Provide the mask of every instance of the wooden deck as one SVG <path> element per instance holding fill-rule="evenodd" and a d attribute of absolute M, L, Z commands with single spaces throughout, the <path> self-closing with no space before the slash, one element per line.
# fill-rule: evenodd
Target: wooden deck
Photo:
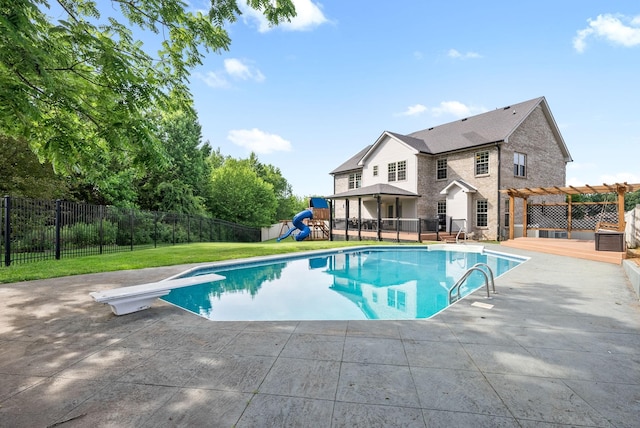
<path fill-rule="evenodd" d="M 421 233 L 421 242 L 436 241 L 455 242 L 456 234 L 451 234 L 444 232 L 437 234 L 433 231 L 428 233 Z M 399 241 L 419 242 L 417 233 L 401 232 L 399 234 Z M 365 229 L 360 231 L 360 237 L 364 240 L 368 240 L 377 239 L 377 230 Z M 394 231 L 381 231 L 381 238 L 386 241 L 390 241 L 398 239 L 398 233 Z M 349 240 L 358 240 L 358 230 L 349 230 L 348 232 Z M 344 230 L 332 230 L 335 237 L 344 237 Z"/>
<path fill-rule="evenodd" d="M 522 237 L 501 242 L 501 245 L 508 247 L 545 253 L 611 263 L 620 265 L 626 257 L 626 252 L 600 251 L 595 251 L 595 241 L 591 240 L 561 239 L 539 238 L 526 238 Z"/>

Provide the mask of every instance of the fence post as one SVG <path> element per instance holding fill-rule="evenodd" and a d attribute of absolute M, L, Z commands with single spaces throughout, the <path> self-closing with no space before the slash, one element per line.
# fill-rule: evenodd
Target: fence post
<path fill-rule="evenodd" d="M 11 263 L 11 250 L 10 246 L 11 244 L 11 223 L 10 219 L 11 205 L 11 197 L 7 195 L 4 197 L 5 219 L 4 229 L 5 249 L 4 262 L 5 266 L 9 266 Z"/>
<path fill-rule="evenodd" d="M 191 243 L 190 234 L 190 216 L 191 215 L 187 214 L 187 243 Z"/>
<path fill-rule="evenodd" d="M 135 210 L 131 209 L 130 214 L 130 248 L 132 252 L 134 249 L 134 211 Z"/>
<path fill-rule="evenodd" d="M 103 254 L 104 233 L 103 228 L 104 206 L 99 204 L 98 208 L 99 214 L 99 221 L 100 219 L 99 226 L 99 254 Z"/>
<path fill-rule="evenodd" d="M 55 259 L 58 260 L 61 258 L 61 200 L 57 198 L 55 208 Z"/>
<path fill-rule="evenodd" d="M 418 238 L 418 242 L 421 243 L 422 243 L 421 234 L 421 220 L 422 219 L 418 218 L 417 226 Z"/>
<path fill-rule="evenodd" d="M 154 248 L 157 248 L 157 230 L 158 216 L 158 212 L 154 212 Z"/>
<path fill-rule="evenodd" d="M 177 215 L 174 215 L 173 220 L 172 238 L 172 245 L 175 245 L 176 241 L 175 240 L 175 234 L 177 219 Z"/>

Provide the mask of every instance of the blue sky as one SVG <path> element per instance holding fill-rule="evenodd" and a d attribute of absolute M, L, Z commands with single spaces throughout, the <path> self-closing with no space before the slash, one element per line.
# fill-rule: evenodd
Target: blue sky
<path fill-rule="evenodd" d="M 574 160 L 567 168 L 567 184 L 576 185 L 619 182 L 640 183 L 640 109 L 640 5 L 639 1 L 543 0 L 532 2 L 494 0 L 490 2 L 405 0 L 393 3 L 356 0 L 294 0 L 299 16 L 290 23 L 272 29 L 249 10 L 227 29 L 233 42 L 228 52 L 210 54 L 192 75 L 191 86 L 203 131 L 203 139 L 225 154 L 243 158 L 254 150 L 262 162 L 278 166 L 298 196 L 333 194 L 333 183 L 329 172 L 386 131 L 408 133 L 541 96 L 545 96 Z"/>

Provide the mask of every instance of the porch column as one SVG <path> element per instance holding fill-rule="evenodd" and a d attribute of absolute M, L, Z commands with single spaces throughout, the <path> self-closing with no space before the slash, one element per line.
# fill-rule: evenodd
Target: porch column
<path fill-rule="evenodd" d="M 396 223 L 396 239 L 398 243 L 400 241 L 399 237 L 400 231 L 400 226 L 399 207 L 399 197 L 395 197 L 395 203 Z"/>
<path fill-rule="evenodd" d="M 328 201 L 329 205 L 329 241 L 333 241 L 333 219 L 334 215 L 333 208 L 333 202 L 334 201 L 330 200 Z"/>
<path fill-rule="evenodd" d="M 381 199 L 380 195 L 376 195 L 377 203 L 377 239 L 378 241 L 382 241 L 381 234 Z"/>
<path fill-rule="evenodd" d="M 345 199 L 345 240 L 348 241 L 349 239 L 348 231 L 349 227 L 349 198 Z"/>
<path fill-rule="evenodd" d="M 361 235 L 362 223 L 361 209 L 362 207 L 362 199 L 360 196 L 358 199 L 358 240 L 361 241 L 362 239 Z"/>

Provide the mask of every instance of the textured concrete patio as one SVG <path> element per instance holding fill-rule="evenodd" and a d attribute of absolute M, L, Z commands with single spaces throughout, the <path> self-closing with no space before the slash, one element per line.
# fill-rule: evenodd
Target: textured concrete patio
<path fill-rule="evenodd" d="M 137 427 L 211 426 L 218 427 L 538 427 L 543 426 L 636 427 L 640 425 L 640 306 L 621 265 L 491 246 L 495 250 L 533 257 L 529 261 L 496 280 L 497 296 L 487 301 L 481 289 L 430 320 L 416 321 L 247 322 L 211 322 L 159 301 L 150 310 L 119 317 L 90 299 L 88 292 L 163 279 L 190 266 L 180 266 L 82 276 L 0 285 L 0 427 L 92 426 Z"/>

